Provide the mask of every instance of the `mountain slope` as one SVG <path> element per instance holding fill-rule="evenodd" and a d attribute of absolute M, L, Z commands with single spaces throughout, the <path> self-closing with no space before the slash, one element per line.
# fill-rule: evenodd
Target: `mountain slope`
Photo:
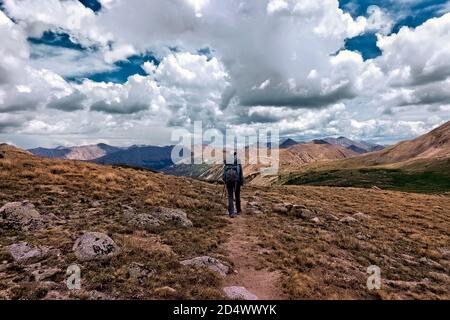
<path fill-rule="evenodd" d="M 157 147 L 159 146 L 134 146 L 124 150 L 122 150 L 99 158 L 94 160 L 95 163 L 104 164 L 126 165 L 128 166 L 146 168 L 155 170 L 159 170 L 165 167 L 167 167 L 173 164 L 171 157 L 173 146 Z"/>
<path fill-rule="evenodd" d="M 432 193 L 444 193 L 450 191 L 450 122 L 447 123 L 413 140 L 404 141 L 380 151 L 369 153 L 348 159 L 316 163 L 301 167 L 290 166 L 283 169 L 277 183 L 295 185 L 314 185 L 348 187 L 359 187 L 370 188 L 375 186 L 379 188 L 409 192 Z"/>
<path fill-rule="evenodd" d="M 335 145 L 339 145 L 356 152 L 360 154 L 376 151 L 378 151 L 384 149 L 384 147 L 380 145 L 374 144 L 368 142 L 362 141 L 354 141 L 350 139 L 343 137 L 340 137 L 336 138 L 328 138 L 322 139 L 325 141 L 331 144 Z"/>
<path fill-rule="evenodd" d="M 288 148 L 295 145 L 299 144 L 300 143 L 290 138 L 288 138 L 286 139 L 280 143 L 280 144 L 279 148 L 286 149 L 284 148 Z"/>
<path fill-rule="evenodd" d="M 49 158 L 55 158 L 77 160 L 83 160 L 87 161 L 96 159 L 115 152 L 122 150 L 122 148 L 111 146 L 106 144 L 100 143 L 101 144 L 69 147 L 47 148 L 37 148 L 27 150 L 36 155 L 41 156 Z"/>
<path fill-rule="evenodd" d="M 226 299 L 223 288 L 230 285 L 243 286 L 262 299 L 449 299 L 450 285 L 448 273 L 450 254 L 448 226 L 450 197 L 352 188 L 277 186 L 260 188 L 246 185 L 242 191 L 244 214 L 231 221 L 226 214 L 222 186 L 130 168 L 106 166 L 85 162 L 37 157 L 13 147 L 0 145 L 0 208 L 11 202 L 19 202 L 25 209 L 33 205 L 42 218 L 42 224 L 33 232 L 13 229 L 0 218 L 0 299 L 114 299 L 121 300 L 140 299 Z M 87 231 L 108 235 L 120 250 L 113 258 L 103 260 L 83 261 L 74 254 L 74 242 Z M 171 210 L 182 210 L 193 223 L 190 227 L 178 225 L 176 220 L 160 225 L 151 224 L 155 220 L 144 219 L 152 228 L 130 223 L 130 217 L 141 218 L 161 207 Z M 18 263 L 10 248 L 24 241 L 35 246 L 44 246 L 49 255 L 40 255 L 38 263 Z M 185 265 L 182 261 L 202 256 L 214 257 L 230 267 L 229 274 L 223 277 L 208 269 Z M 382 290 L 367 290 L 367 267 L 371 265 L 379 266 L 383 275 Z M 68 290 L 66 269 L 75 263 L 82 269 L 81 290 Z"/>
<path fill-rule="evenodd" d="M 328 160 L 344 159 L 357 156 L 357 153 L 340 146 L 331 145 L 324 141 L 318 141 L 300 144 L 295 144 L 291 147 L 278 149 L 279 153 L 279 164 L 281 168 L 292 166 L 300 166 L 312 163 Z M 175 164 L 162 170 L 166 173 L 179 176 L 188 176 L 210 181 L 216 181 L 221 179 L 223 166 L 219 164 L 218 165 L 198 164 Z M 247 181 L 252 181 L 258 184 L 265 183 L 266 178 L 258 178 L 260 175 L 261 164 L 250 164 L 248 160 L 248 150 L 246 150 L 247 156 L 242 163 L 244 175 Z"/>
<path fill-rule="evenodd" d="M 330 144 L 320 141 L 316 141 L 312 143 L 302 144 L 295 145 L 289 148 L 284 150 L 280 150 L 280 162 L 281 166 L 286 165 L 294 164 L 299 165 L 326 160 L 331 160 L 344 159 L 357 156 L 357 153 L 344 147 Z"/>
<path fill-rule="evenodd" d="M 393 146 L 387 148 L 381 151 L 375 152 L 356 158 L 348 162 L 351 163 L 368 166 L 397 164 L 398 166 L 407 165 L 412 162 L 419 161 L 437 161 L 450 158 L 450 121 L 443 125 L 413 140 L 401 142 Z"/>

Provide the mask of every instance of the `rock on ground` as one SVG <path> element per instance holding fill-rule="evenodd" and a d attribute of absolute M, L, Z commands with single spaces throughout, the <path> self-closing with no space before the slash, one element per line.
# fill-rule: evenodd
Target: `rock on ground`
<path fill-rule="evenodd" d="M 277 203 L 279 204 L 274 204 L 272 207 L 273 212 L 280 214 L 287 215 L 289 211 L 289 205 L 281 203 Z"/>
<path fill-rule="evenodd" d="M 144 279 L 147 279 L 149 275 L 153 274 L 155 272 L 152 270 L 148 270 L 145 266 L 145 265 L 140 263 L 134 262 L 132 262 L 128 268 L 128 273 L 131 279 L 136 280 L 134 281 L 142 282 L 146 280 Z"/>
<path fill-rule="evenodd" d="M 177 209 L 166 208 L 162 207 L 158 207 L 153 210 L 150 214 L 160 220 L 166 222 L 171 223 L 185 227 L 192 227 L 193 225 L 192 221 L 187 218 L 187 214 L 183 210 Z"/>
<path fill-rule="evenodd" d="M 119 247 L 115 243 L 110 237 L 105 234 L 97 232 L 87 232 L 77 239 L 73 247 L 76 256 L 80 261 L 101 260 L 106 260 L 111 258 L 117 255 L 120 251 Z"/>
<path fill-rule="evenodd" d="M 131 207 L 125 206 L 124 217 L 128 224 L 134 227 L 151 231 L 156 229 L 164 224 L 168 223 L 184 227 L 192 227 L 193 225 L 192 221 L 188 219 L 187 214 L 183 210 L 160 207 L 154 208 L 148 213 L 136 213 Z"/>
<path fill-rule="evenodd" d="M 292 216 L 303 219 L 312 219 L 315 217 L 315 213 L 310 209 L 304 206 L 300 205 L 295 205 L 297 206 L 293 206 L 291 214 Z"/>
<path fill-rule="evenodd" d="M 11 202 L 6 204 L 0 208 L 0 227 L 7 229 L 22 230 L 24 231 L 37 229 L 43 225 L 42 218 L 40 214 L 35 208 L 33 204 L 27 201 L 23 201 L 21 202 Z"/>
<path fill-rule="evenodd" d="M 144 229 L 150 231 L 156 230 L 157 228 L 161 226 L 162 222 L 149 214 L 131 214 L 127 213 L 125 216 L 126 220 L 129 225 L 138 229 Z"/>
<path fill-rule="evenodd" d="M 199 267 L 197 268 L 203 267 L 207 268 L 212 271 L 218 273 L 220 276 L 225 277 L 229 272 L 229 267 L 223 264 L 223 263 L 216 259 L 208 256 L 203 256 L 201 257 L 197 257 L 192 259 L 181 261 L 182 266 L 183 265 L 188 266 Z"/>
<path fill-rule="evenodd" d="M 226 296 L 231 299 L 234 300 L 258 300 L 258 297 L 252 293 L 247 290 L 247 289 L 243 287 L 232 286 L 230 287 L 225 287 L 223 290 Z"/>
<path fill-rule="evenodd" d="M 345 217 L 341 219 L 340 218 L 340 222 L 346 223 L 349 224 L 358 223 L 358 220 L 352 217 Z"/>
<path fill-rule="evenodd" d="M 52 277 L 53 276 L 58 273 L 60 273 L 63 271 L 59 268 L 53 267 L 44 267 L 39 263 L 35 266 L 34 270 L 30 270 L 29 272 L 34 276 L 35 281 L 41 282 L 42 281 Z"/>
<path fill-rule="evenodd" d="M 20 243 L 13 244 L 9 246 L 9 252 L 16 262 L 23 264 L 28 264 L 37 262 L 45 258 L 49 255 L 50 248 L 45 246 L 35 246 L 29 243 L 25 242 L 18 242 Z"/>

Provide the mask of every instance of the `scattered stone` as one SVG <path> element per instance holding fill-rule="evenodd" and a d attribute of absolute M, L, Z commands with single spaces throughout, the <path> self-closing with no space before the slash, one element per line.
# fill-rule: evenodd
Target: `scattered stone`
<path fill-rule="evenodd" d="M 81 261 L 100 260 L 106 260 L 111 258 L 117 255 L 120 251 L 119 247 L 115 243 L 110 237 L 105 234 L 97 232 L 87 232 L 77 239 L 73 247 L 73 251 L 75 252 L 75 256 Z"/>
<path fill-rule="evenodd" d="M 288 211 L 288 207 L 284 204 L 274 204 L 272 207 L 273 212 L 275 213 L 287 215 L 289 210 Z"/>
<path fill-rule="evenodd" d="M 100 205 L 102 205 L 100 201 L 96 200 L 91 202 L 91 207 L 93 208 L 97 208 L 102 206 Z"/>
<path fill-rule="evenodd" d="M 308 219 L 313 219 L 315 216 L 314 212 L 311 210 L 302 206 L 294 206 L 294 207 L 292 211 L 292 215 L 295 217 L 307 220 Z"/>
<path fill-rule="evenodd" d="M 353 217 L 355 218 L 362 219 L 366 219 L 370 217 L 368 215 L 361 212 L 358 212 L 354 214 Z"/>
<path fill-rule="evenodd" d="M 321 223 L 320 222 L 320 219 L 317 217 L 315 217 L 311 219 L 311 221 L 317 224 Z"/>
<path fill-rule="evenodd" d="M 124 217 L 128 224 L 132 226 L 140 229 L 144 229 L 149 231 L 153 231 L 157 229 L 163 225 L 167 223 L 178 225 L 184 227 L 192 227 L 193 225 L 192 221 L 188 219 L 187 214 L 183 210 L 177 209 L 166 208 L 162 207 L 154 208 L 151 212 L 147 213 L 136 213 L 134 209 L 128 206 L 124 206 Z"/>
<path fill-rule="evenodd" d="M 327 217 L 327 218 L 331 220 L 337 221 L 340 219 L 338 217 L 332 214 L 328 214 Z"/>
<path fill-rule="evenodd" d="M 169 208 L 159 207 L 154 209 L 151 213 L 151 215 L 164 222 L 171 223 L 185 227 L 192 227 L 193 225 L 192 221 L 187 218 L 187 213 L 182 210 Z"/>
<path fill-rule="evenodd" d="M 0 226 L 1 228 L 25 231 L 38 229 L 43 226 L 42 218 L 39 212 L 35 208 L 33 204 L 27 201 L 20 202 L 11 202 L 6 204 L 0 208 Z"/>
<path fill-rule="evenodd" d="M 258 300 L 258 297 L 250 292 L 245 288 L 243 287 L 232 286 L 230 287 L 225 287 L 223 290 L 226 296 L 231 299 L 234 300 Z"/>
<path fill-rule="evenodd" d="M 358 221 L 358 220 L 352 217 L 345 217 L 339 220 L 339 221 L 344 223 L 349 224 L 357 223 Z"/>
<path fill-rule="evenodd" d="M 18 242 L 20 243 L 13 244 L 9 246 L 9 252 L 16 262 L 23 264 L 29 264 L 37 262 L 45 258 L 49 255 L 50 248 L 45 246 L 35 246 L 29 243 L 25 242 Z"/>
<path fill-rule="evenodd" d="M 39 269 L 32 272 L 30 273 L 34 276 L 35 280 L 36 281 L 40 282 L 41 281 L 49 278 L 53 276 L 58 273 L 62 272 L 62 270 L 58 268 L 46 268 L 44 269 Z"/>
<path fill-rule="evenodd" d="M 153 231 L 158 229 L 161 225 L 161 221 L 149 214 L 132 214 L 128 213 L 124 215 L 129 225 L 138 229 L 143 229 L 149 231 Z"/>
<path fill-rule="evenodd" d="M 272 251 L 268 249 L 262 249 L 257 252 L 261 255 L 267 255 L 271 254 Z"/>
<path fill-rule="evenodd" d="M 369 240 L 373 237 L 372 236 L 365 234 L 361 232 L 359 232 L 356 234 L 356 238 L 359 240 Z"/>
<path fill-rule="evenodd" d="M 248 202 L 247 205 L 247 207 L 259 208 L 259 206 L 260 206 L 258 202 L 254 201 L 250 202 Z"/>
<path fill-rule="evenodd" d="M 438 249 L 443 256 L 447 258 L 450 258 L 450 248 L 448 247 L 442 247 L 438 248 Z"/>
<path fill-rule="evenodd" d="M 140 263 L 134 262 L 132 262 L 128 269 L 128 271 L 130 278 L 139 282 L 143 282 L 153 272 L 148 270 L 145 266 L 145 265 Z"/>
<path fill-rule="evenodd" d="M 197 257 L 192 259 L 186 260 L 179 262 L 183 265 L 187 266 L 191 266 L 199 268 L 203 267 L 207 268 L 212 271 L 217 273 L 221 276 L 224 277 L 228 274 L 230 270 L 229 271 L 230 268 L 218 260 L 214 258 L 207 256 L 200 256 L 202 257 Z"/>
<path fill-rule="evenodd" d="M 374 186 L 373 185 L 372 189 L 375 190 L 381 191 L 383 189 L 378 188 L 380 187 Z"/>

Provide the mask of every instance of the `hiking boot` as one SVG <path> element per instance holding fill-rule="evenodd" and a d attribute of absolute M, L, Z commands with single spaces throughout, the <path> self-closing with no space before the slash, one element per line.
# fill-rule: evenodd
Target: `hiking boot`
<path fill-rule="evenodd" d="M 236 214 L 234 213 L 232 214 L 230 214 L 229 217 L 231 218 L 235 218 L 236 216 Z"/>

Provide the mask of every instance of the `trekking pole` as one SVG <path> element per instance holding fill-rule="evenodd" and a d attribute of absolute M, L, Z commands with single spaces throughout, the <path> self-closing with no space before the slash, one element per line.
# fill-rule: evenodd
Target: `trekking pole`
<path fill-rule="evenodd" d="M 226 187 L 224 182 L 223 186 L 225 187 L 223 187 L 222 198 L 225 198 L 225 191 Z"/>

